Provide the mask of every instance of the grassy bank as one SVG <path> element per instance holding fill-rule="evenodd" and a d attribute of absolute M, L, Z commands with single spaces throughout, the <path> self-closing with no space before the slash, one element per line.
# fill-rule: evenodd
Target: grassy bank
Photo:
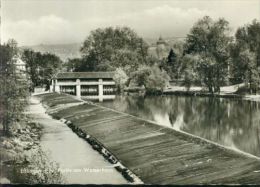
<path fill-rule="evenodd" d="M 203 87 L 197 86 L 193 86 L 188 89 L 186 87 L 182 86 L 170 86 L 163 90 L 164 91 L 153 92 L 155 93 L 148 92 L 142 87 L 140 87 L 128 88 L 124 90 L 126 93 L 131 94 L 138 93 L 144 95 L 169 95 L 190 96 L 209 97 L 230 98 L 235 98 L 249 100 L 256 101 L 260 101 L 260 94 L 250 94 L 248 90 L 245 86 L 244 83 L 240 83 L 242 84 L 239 84 L 228 86 L 221 87 L 219 93 L 211 93 L 207 91 L 208 90 Z"/>
<path fill-rule="evenodd" d="M 21 169 L 27 167 L 30 163 L 31 159 L 27 156 L 39 148 L 39 143 L 42 131 L 41 125 L 36 123 L 32 122 L 27 118 L 15 124 L 14 123 L 11 129 L 11 133 L 9 137 L 1 136 L 0 141 L 0 148 L 1 168 L 0 177 L 3 181 L 3 183 L 22 183 L 26 182 L 25 175 L 22 176 L 20 172 Z"/>
<path fill-rule="evenodd" d="M 46 153 L 41 149 L 40 142 L 41 137 L 43 133 L 43 126 L 38 123 L 33 121 L 33 116 L 29 115 L 30 111 L 29 106 L 35 104 L 30 102 L 24 118 L 19 121 L 11 126 L 10 132 L 10 136 L 0 136 L 0 159 L 1 157 L 0 180 L 1 184 L 36 184 L 59 183 L 59 181 L 62 181 L 60 174 L 57 167 L 54 163 L 50 161 Z"/>

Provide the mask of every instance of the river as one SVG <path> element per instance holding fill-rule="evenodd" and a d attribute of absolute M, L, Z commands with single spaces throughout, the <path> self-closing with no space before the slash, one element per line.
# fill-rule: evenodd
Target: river
<path fill-rule="evenodd" d="M 59 166 L 66 184 L 127 184 L 127 182 L 120 173 L 116 171 L 114 167 L 107 161 L 98 152 L 94 151 L 90 145 L 82 139 L 78 137 L 74 132 L 63 123 L 57 120 L 53 119 L 46 113 L 44 108 L 39 101 L 35 98 L 31 98 L 29 110 L 31 115 L 33 115 L 35 121 L 42 124 L 44 128 L 43 133 L 40 144 L 43 149 L 48 155 L 50 160 L 56 162 Z"/>
<path fill-rule="evenodd" d="M 134 115 L 145 119 L 154 121 L 161 125 L 167 126 L 176 130 L 184 131 L 215 142 L 228 147 L 246 152 L 256 156 L 260 157 L 260 102 L 249 101 L 238 99 L 230 99 L 207 97 L 166 96 L 117 96 L 115 100 L 111 101 L 105 101 L 99 104 L 116 110 Z"/>

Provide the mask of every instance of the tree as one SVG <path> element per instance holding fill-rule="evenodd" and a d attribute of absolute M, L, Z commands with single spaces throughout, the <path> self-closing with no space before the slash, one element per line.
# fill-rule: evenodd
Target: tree
<path fill-rule="evenodd" d="M 23 59 L 26 63 L 28 73 L 32 82 L 31 91 L 35 88 L 33 87 L 41 86 L 45 86 L 47 90 L 48 88 L 49 90 L 50 82 L 51 78 L 55 75 L 60 68 L 62 63 L 62 62 L 59 57 L 53 54 L 47 53 L 43 54 L 39 52 L 35 52 L 29 49 L 25 49 L 23 53 Z"/>
<path fill-rule="evenodd" d="M 237 82 L 244 82 L 249 83 L 249 89 L 251 93 L 257 91 L 259 87 L 260 77 L 260 22 L 255 20 L 250 24 L 246 25 L 237 29 L 235 36 L 235 41 L 231 47 L 232 69 L 232 74 L 234 78 Z"/>
<path fill-rule="evenodd" d="M 200 57 L 195 55 L 191 55 L 187 54 L 181 60 L 181 62 L 182 66 L 180 71 L 184 74 L 184 86 L 189 90 L 192 84 L 196 84 L 200 83 L 200 79 L 198 71 L 198 62 Z"/>
<path fill-rule="evenodd" d="M 147 66 L 140 66 L 137 71 L 131 73 L 131 80 L 135 82 L 138 86 L 142 86 L 146 84 L 146 81 L 151 73 L 151 68 Z"/>
<path fill-rule="evenodd" d="M 115 82 L 119 92 L 125 91 L 124 90 L 124 88 L 129 78 L 122 68 L 117 68 L 115 72 L 115 74 L 113 78 Z"/>
<path fill-rule="evenodd" d="M 162 62 L 162 68 L 173 78 L 178 79 L 179 68 L 178 58 L 176 54 L 173 50 L 174 49 L 171 49 L 168 56 L 166 60 Z"/>
<path fill-rule="evenodd" d="M 6 45 L 0 45 L 0 57 L 1 55 L 0 62 L 0 122 L 3 126 L 3 131 L 5 135 L 10 135 L 10 128 L 12 124 L 22 119 L 24 109 L 27 103 L 28 89 L 27 85 L 25 80 L 20 77 L 16 72 L 15 61 L 14 56 L 16 56 L 18 51 L 17 44 L 14 40 L 10 40 Z"/>
<path fill-rule="evenodd" d="M 148 46 L 141 37 L 138 36 L 134 31 L 127 27 L 118 27 L 114 28 L 108 27 L 104 29 L 97 29 L 91 32 L 90 36 L 84 41 L 81 51 L 84 60 L 81 62 L 84 64 L 83 67 L 89 67 L 88 71 L 98 71 L 102 67 L 104 71 L 106 67 L 110 69 L 112 67 L 116 68 L 121 67 L 126 70 L 130 72 L 129 67 L 131 70 L 137 69 L 137 64 L 144 64 L 147 62 Z"/>
<path fill-rule="evenodd" d="M 61 67 L 62 63 L 61 59 L 57 56 L 55 54 L 45 53 L 46 54 L 41 54 L 38 59 L 39 59 L 39 73 L 40 85 L 44 85 L 46 86 L 46 90 L 48 90 L 51 83 L 51 80 L 52 78 L 57 72 Z"/>
<path fill-rule="evenodd" d="M 171 49 L 167 58 L 167 62 L 170 66 L 171 65 L 175 63 L 177 59 L 177 55 L 176 54 L 173 50 L 174 49 Z"/>
<path fill-rule="evenodd" d="M 242 52 L 241 52 L 239 56 L 240 62 L 244 64 L 244 79 L 246 83 L 246 85 L 249 85 L 249 89 L 251 94 L 254 92 L 255 93 L 257 92 L 260 81 L 259 76 L 258 70 L 257 72 L 256 58 L 255 54 L 249 51 L 250 50 L 246 50 Z"/>
<path fill-rule="evenodd" d="M 197 62 L 199 63 L 198 67 L 202 77 L 203 82 L 208 88 L 211 93 L 220 91 L 220 86 L 226 84 L 228 75 L 229 44 L 233 39 L 227 35 L 229 28 L 228 23 L 225 19 L 220 19 L 214 22 L 210 17 L 206 16 L 199 20 L 192 28 L 187 38 L 184 51 L 184 54 L 191 54 L 200 55 L 201 60 Z"/>
<path fill-rule="evenodd" d="M 144 85 L 145 89 L 146 87 L 146 92 L 149 93 L 153 94 L 156 93 L 162 93 L 164 88 L 169 84 L 170 77 L 168 75 L 165 71 L 160 69 L 158 66 L 155 65 L 151 67 L 147 66 L 141 66 L 137 71 L 132 73 L 131 77 L 133 81 L 134 81 L 140 86 Z"/>
<path fill-rule="evenodd" d="M 169 52 L 167 59 L 163 59 L 160 67 L 164 69 L 172 79 L 181 79 L 182 60 L 183 56 L 183 42 L 178 42 L 178 41 L 173 44 L 171 49 Z"/>
<path fill-rule="evenodd" d="M 82 59 L 80 58 L 74 58 L 72 59 L 68 59 L 68 60 L 65 65 L 68 72 L 72 72 L 74 71 L 76 72 L 82 70 L 80 69 L 84 69 L 84 68 L 80 66 L 84 63 L 82 63 Z"/>

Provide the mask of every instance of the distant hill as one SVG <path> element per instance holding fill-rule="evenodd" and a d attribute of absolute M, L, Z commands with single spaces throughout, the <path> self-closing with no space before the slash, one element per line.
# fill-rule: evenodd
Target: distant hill
<path fill-rule="evenodd" d="M 70 44 L 57 44 L 53 45 L 43 44 L 32 46 L 24 46 L 20 48 L 23 49 L 28 48 L 38 52 L 45 53 L 51 53 L 55 54 L 61 58 L 64 62 L 68 59 L 71 58 L 79 58 L 81 55 L 79 51 L 80 49 L 81 44 L 79 43 L 74 43 Z M 149 47 L 149 52 L 155 55 L 156 42 L 157 42 L 159 37 L 157 38 L 144 38 L 144 40 L 148 43 Z M 176 43 L 185 41 L 184 40 L 184 38 L 169 37 L 164 39 L 168 44 L 169 48 L 170 48 Z"/>
<path fill-rule="evenodd" d="M 33 50 L 37 52 L 46 53 L 52 53 L 60 57 L 61 59 L 61 60 L 65 61 L 69 58 L 76 58 L 80 57 L 80 52 L 79 52 L 81 44 L 79 43 L 74 43 L 72 44 L 60 44 L 52 45 L 44 44 L 32 46 L 25 46 L 21 47 L 21 49 L 25 49 L 28 48 Z"/>

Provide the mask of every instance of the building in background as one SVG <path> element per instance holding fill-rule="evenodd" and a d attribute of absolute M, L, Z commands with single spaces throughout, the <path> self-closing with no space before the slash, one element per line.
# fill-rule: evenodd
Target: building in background
<path fill-rule="evenodd" d="M 169 53 L 169 47 L 167 42 L 160 36 L 157 42 L 156 43 L 156 51 L 158 59 L 160 59 L 160 60 L 167 57 Z"/>
<path fill-rule="evenodd" d="M 114 99 L 116 90 L 115 83 L 113 79 L 114 73 L 115 72 L 61 72 L 63 73 L 59 73 L 54 77 L 53 77 L 51 86 L 50 87 L 50 91 L 52 92 L 65 93 L 77 96 L 79 98 L 86 99 L 103 101 L 104 100 L 110 99 Z"/>
<path fill-rule="evenodd" d="M 18 56 L 20 55 L 17 55 L 13 57 L 13 61 L 15 66 L 16 74 L 18 74 L 20 77 L 25 78 L 26 78 L 26 63 Z"/>

